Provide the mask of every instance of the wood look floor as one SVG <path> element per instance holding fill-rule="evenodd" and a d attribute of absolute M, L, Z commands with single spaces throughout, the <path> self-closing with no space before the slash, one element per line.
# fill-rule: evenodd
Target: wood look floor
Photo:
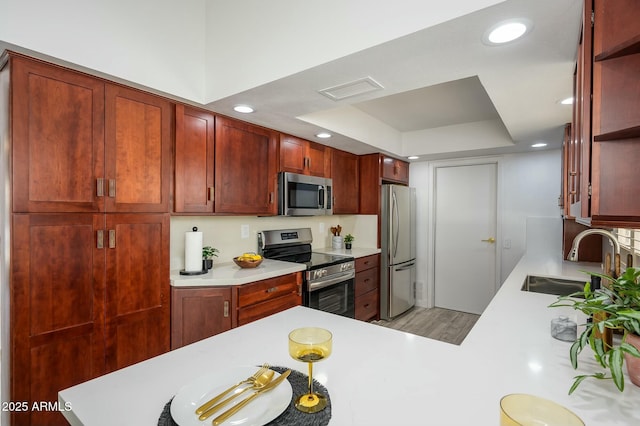
<path fill-rule="evenodd" d="M 389 321 L 381 320 L 372 322 L 379 325 L 449 343 L 460 345 L 466 336 L 478 319 L 479 315 L 439 308 L 424 308 L 416 306 L 405 313 Z"/>

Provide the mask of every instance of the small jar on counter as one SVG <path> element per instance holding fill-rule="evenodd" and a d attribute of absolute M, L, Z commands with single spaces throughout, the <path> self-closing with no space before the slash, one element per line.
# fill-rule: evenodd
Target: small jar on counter
<path fill-rule="evenodd" d="M 559 340 L 570 342 L 574 342 L 577 337 L 577 324 L 573 321 L 569 320 L 568 316 L 561 316 L 557 318 L 551 320 L 551 336 Z"/>

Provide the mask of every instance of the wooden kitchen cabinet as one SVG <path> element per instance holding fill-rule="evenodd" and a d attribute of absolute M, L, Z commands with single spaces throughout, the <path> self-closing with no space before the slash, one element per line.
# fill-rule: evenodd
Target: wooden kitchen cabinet
<path fill-rule="evenodd" d="M 376 254 L 364 257 L 357 258 L 355 262 L 356 271 L 355 284 L 355 318 L 359 320 L 368 321 L 379 318 L 379 294 L 380 272 L 379 266 L 380 262 L 380 255 Z"/>
<path fill-rule="evenodd" d="M 171 294 L 172 300 L 171 313 L 171 350 L 175 349 L 231 329 L 232 325 L 232 287 L 172 287 Z"/>
<path fill-rule="evenodd" d="M 392 157 L 382 155 L 382 180 L 391 183 L 397 183 L 405 185 L 408 185 L 409 181 L 409 163 Z"/>
<path fill-rule="evenodd" d="M 332 149 L 332 158 L 331 162 L 333 189 L 333 214 L 358 214 L 359 210 L 359 173 L 358 156 L 338 149 Z"/>
<path fill-rule="evenodd" d="M 233 119 L 217 116 L 215 128 L 215 176 L 214 209 L 216 213 L 249 215 L 277 215 L 276 191 L 277 179 L 277 149 L 278 137 L 276 132 L 271 130 Z"/>
<path fill-rule="evenodd" d="M 110 372 L 166 352 L 170 350 L 170 305 L 169 258 L 170 222 L 169 214 L 106 214 L 105 244 L 106 258 L 106 371 Z"/>
<path fill-rule="evenodd" d="M 213 201 L 214 179 L 215 120 L 213 113 L 180 104 L 176 104 L 176 131 L 175 170 L 174 211 L 178 213 L 212 213 L 214 209 Z"/>
<path fill-rule="evenodd" d="M 388 183 L 407 185 L 409 180 L 409 163 L 377 153 L 359 156 L 359 163 L 360 189 L 359 195 L 360 214 L 380 215 L 381 189 L 381 185 Z"/>
<path fill-rule="evenodd" d="M 640 3 L 632 0 L 620 0 L 614 1 L 594 0 L 593 57 L 593 132 L 591 178 L 592 193 L 591 204 L 591 212 L 592 221 L 625 221 L 632 217 L 637 226 L 640 221 L 640 191 L 637 186 L 640 179 L 640 170 L 637 166 L 640 161 L 640 69 Z"/>
<path fill-rule="evenodd" d="M 302 301 L 302 274 L 298 272 L 238 286 L 234 287 L 237 294 L 237 325 L 240 326 L 267 316 L 295 306 L 301 305 Z"/>
<path fill-rule="evenodd" d="M 169 246 L 163 243 L 169 239 L 169 218 L 167 214 L 149 215 L 55 214 L 14 214 L 12 220 L 13 242 L 12 252 L 11 311 L 12 337 L 11 352 L 11 400 L 30 401 L 57 401 L 57 391 L 162 353 L 169 350 L 169 306 L 168 302 Z M 66 424 L 58 413 L 34 411 L 30 413 L 15 413 L 15 424 Z M 153 256 L 149 256 L 149 247 L 153 247 Z"/>
<path fill-rule="evenodd" d="M 632 0 L 609 1 L 601 0 L 585 0 L 583 37 L 579 50 L 577 69 L 576 102 L 573 125 L 575 129 L 574 142 L 582 145 L 576 149 L 571 160 L 576 166 L 573 170 L 577 187 L 571 212 L 580 221 L 584 221 L 594 226 L 617 227 L 637 227 L 640 223 L 640 195 L 637 184 L 640 179 L 640 171 L 637 167 L 640 156 L 640 83 L 637 77 L 640 72 L 640 27 L 636 24 L 640 18 L 640 3 Z M 593 28 L 591 31 L 591 16 L 593 16 Z M 592 42 L 593 52 L 589 50 Z"/>
<path fill-rule="evenodd" d="M 1 119 L 11 136 L 9 158 L 13 164 L 11 184 L 11 272 L 7 293 L 10 297 L 10 390 L 7 400 L 28 402 L 55 402 L 59 390 L 162 353 L 169 350 L 169 206 L 172 142 L 171 104 L 163 98 L 121 86 L 78 72 L 13 53 L 7 53 L 2 70 L 2 98 L 9 103 L 11 113 Z M 12 424 L 68 424 L 59 413 L 48 411 L 12 412 Z"/>
<path fill-rule="evenodd" d="M 96 229 L 104 229 L 104 214 L 14 214 L 12 220 L 11 305 L 11 345 L 3 350 L 11 350 L 10 393 L 5 400 L 26 402 L 57 401 L 57 391 L 105 374 L 105 250 L 97 248 L 95 242 Z M 23 411 L 12 412 L 12 424 L 67 425 L 60 412 Z"/>
<path fill-rule="evenodd" d="M 11 120 L 13 167 L 13 184 L 12 199 L 14 212 L 98 212 L 104 210 L 104 197 L 98 197 L 96 193 L 97 180 L 105 177 L 104 138 L 104 82 L 86 75 L 20 56 L 11 55 L 6 72 L 10 73 L 11 95 Z"/>
<path fill-rule="evenodd" d="M 13 146 L 13 163 L 21 167 L 13 167 L 13 204 L 15 212 L 168 212 L 171 174 L 172 114 L 170 102 L 164 98 L 114 84 L 77 72 L 18 55 L 10 56 L 11 105 L 12 111 L 11 123 Z"/>
<path fill-rule="evenodd" d="M 151 212 L 166 213 L 170 212 L 170 194 L 172 174 L 172 144 L 173 108 L 171 103 L 166 99 L 147 93 L 115 84 L 107 84 L 105 94 L 105 177 L 104 186 L 106 212 Z"/>
<path fill-rule="evenodd" d="M 280 171 L 323 177 L 331 177 L 331 149 L 323 145 L 288 135 L 280 134 Z"/>

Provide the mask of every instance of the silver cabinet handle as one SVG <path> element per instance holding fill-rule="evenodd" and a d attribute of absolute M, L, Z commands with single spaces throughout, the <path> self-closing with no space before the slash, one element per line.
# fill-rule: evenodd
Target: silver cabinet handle
<path fill-rule="evenodd" d="M 229 315 L 229 303 L 228 301 L 224 301 L 224 310 L 223 315 L 224 317 L 228 317 Z"/>
<path fill-rule="evenodd" d="M 109 230 L 108 233 L 108 242 L 109 248 L 113 249 L 114 248 L 116 247 L 116 231 L 114 230 Z"/>
<path fill-rule="evenodd" d="M 102 230 L 97 230 L 97 248 L 99 249 L 103 249 L 104 247 L 104 231 Z"/>

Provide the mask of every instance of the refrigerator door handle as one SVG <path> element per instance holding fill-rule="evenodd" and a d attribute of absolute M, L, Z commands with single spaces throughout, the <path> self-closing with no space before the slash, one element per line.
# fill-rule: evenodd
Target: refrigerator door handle
<path fill-rule="evenodd" d="M 397 268 L 395 268 L 395 271 L 402 271 L 414 268 L 416 265 L 415 261 L 410 263 L 405 265 L 403 265 Z"/>
<path fill-rule="evenodd" d="M 394 242 L 393 240 L 393 245 L 394 245 L 392 258 L 396 259 L 398 247 L 399 229 L 400 226 L 399 221 L 399 215 L 397 199 L 395 191 L 392 190 L 392 214 L 394 221 L 392 230 L 393 236 Z"/>

